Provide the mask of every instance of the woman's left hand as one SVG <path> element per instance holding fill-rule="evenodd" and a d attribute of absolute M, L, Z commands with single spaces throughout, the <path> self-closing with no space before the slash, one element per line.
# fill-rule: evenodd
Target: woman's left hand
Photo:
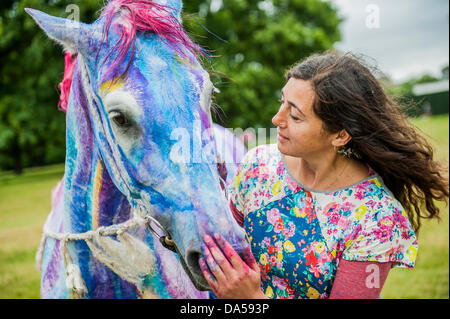
<path fill-rule="evenodd" d="M 260 269 L 252 254 L 249 245 L 245 253 L 247 261 L 243 261 L 241 258 L 227 241 L 220 234 L 215 234 L 213 240 L 211 236 L 206 235 L 204 238 L 205 243 L 202 247 L 204 258 L 200 258 L 199 263 L 204 276 L 211 287 L 214 294 L 219 298 L 229 299 L 233 298 L 242 299 L 260 299 L 267 298 L 262 292 L 260 286 Z M 214 242 L 216 241 L 219 246 Z"/>

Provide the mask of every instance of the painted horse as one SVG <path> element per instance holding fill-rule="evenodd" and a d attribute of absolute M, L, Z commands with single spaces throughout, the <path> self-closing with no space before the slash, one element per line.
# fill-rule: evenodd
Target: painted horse
<path fill-rule="evenodd" d="M 198 264 L 204 235 L 218 233 L 225 237 L 241 256 L 249 249 L 245 232 L 235 223 L 224 192 L 246 148 L 231 133 L 212 122 L 210 110 L 214 87 L 207 72 L 199 62 L 203 51 L 191 41 L 181 26 L 182 0 L 112 0 L 104 7 L 100 16 L 93 24 L 87 24 L 51 16 L 33 9 L 25 9 L 50 38 L 63 45 L 66 51 L 66 71 L 62 89 L 67 94 L 66 117 L 66 153 L 64 178 L 52 192 L 52 209 L 46 221 L 37 260 L 41 270 L 41 298 L 208 298 L 209 287 Z M 222 173 L 228 170 L 226 181 Z"/>

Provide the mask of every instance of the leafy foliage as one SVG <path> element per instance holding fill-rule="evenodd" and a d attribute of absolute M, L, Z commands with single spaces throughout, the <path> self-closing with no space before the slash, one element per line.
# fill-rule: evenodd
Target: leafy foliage
<path fill-rule="evenodd" d="M 272 127 L 271 120 L 279 106 L 280 92 L 284 82 L 284 74 L 291 65 L 315 52 L 321 52 L 331 48 L 340 38 L 339 25 L 341 21 L 336 11 L 329 2 L 314 0 L 275 0 L 271 1 L 245 0 L 207 1 L 206 0 L 185 1 L 185 12 L 184 21 L 186 28 L 198 42 L 216 56 L 211 62 L 211 69 L 217 73 L 213 81 L 221 93 L 216 96 L 216 102 L 224 111 L 226 118 L 216 117 L 215 121 L 227 127 L 242 128 Z M 220 3 L 220 10 L 216 9 Z"/>
<path fill-rule="evenodd" d="M 318 0 L 268 0 L 264 1 L 250 0 L 193 0 L 184 2 L 184 23 L 192 38 L 217 57 L 206 60 L 205 65 L 213 72 L 212 80 L 221 91 L 215 98 L 226 116 L 214 116 L 216 122 L 227 127 L 271 127 L 271 119 L 276 112 L 286 69 L 297 61 L 313 53 L 331 48 L 341 38 L 338 28 L 340 20 L 329 2 Z M 23 167 L 35 166 L 63 162 L 65 153 L 65 114 L 57 111 L 58 95 L 57 86 L 63 76 L 64 62 L 62 49 L 46 37 L 24 10 L 27 6 L 57 16 L 68 17 L 67 6 L 76 4 L 80 11 L 80 21 L 93 22 L 104 3 L 99 0 L 26 0 L 15 1 L 1 0 L 0 5 L 0 121 L 0 169 L 14 169 L 19 173 Z"/>
<path fill-rule="evenodd" d="M 58 95 L 57 85 L 61 80 L 64 68 L 64 62 L 62 48 L 51 41 L 25 12 L 24 8 L 28 7 L 35 8 L 56 16 L 67 16 L 66 7 L 70 4 L 78 4 L 80 9 L 80 15 L 84 20 L 92 21 L 95 11 L 99 9 L 97 1 L 61 1 L 24 0 L 20 1 L 1 1 L 0 10 L 0 73 L 0 168 L 7 169 L 14 168 L 17 172 L 21 172 L 22 167 L 42 165 L 64 161 L 65 149 L 65 114 L 57 111 Z"/>

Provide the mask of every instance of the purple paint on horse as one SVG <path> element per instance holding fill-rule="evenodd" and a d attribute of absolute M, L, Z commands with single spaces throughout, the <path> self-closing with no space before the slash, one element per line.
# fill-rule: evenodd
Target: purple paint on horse
<path fill-rule="evenodd" d="M 209 287 L 201 272 L 198 262 L 203 235 L 221 233 L 241 255 L 248 246 L 244 231 L 235 222 L 223 192 L 217 166 L 217 158 L 227 159 L 227 171 L 232 172 L 246 150 L 231 133 L 211 123 L 210 100 L 214 88 L 208 74 L 196 59 L 200 49 L 190 41 L 181 28 L 180 14 L 182 5 L 180 0 L 165 0 L 164 5 L 155 1 L 131 0 L 115 0 L 108 3 L 99 19 L 90 25 L 53 17 L 31 9 L 26 10 L 51 38 L 64 45 L 71 55 L 66 57 L 67 67 L 62 85 L 61 109 L 66 110 L 66 168 L 63 180 L 54 191 L 52 210 L 45 225 L 40 262 L 42 266 L 41 296 L 45 298 L 81 297 L 86 298 L 206 298 Z M 147 227 L 158 225 L 177 253 L 167 250 Z M 193 161 L 191 156 L 180 157 L 179 146 L 185 156 L 192 147 L 200 149 L 200 161 Z M 179 140 L 174 132 L 183 132 Z"/>

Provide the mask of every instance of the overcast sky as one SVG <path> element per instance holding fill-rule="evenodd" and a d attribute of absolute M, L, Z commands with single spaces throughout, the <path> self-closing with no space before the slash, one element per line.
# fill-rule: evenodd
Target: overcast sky
<path fill-rule="evenodd" d="M 364 54 L 374 59 L 381 70 L 397 83 L 407 79 L 427 73 L 437 76 L 441 76 L 441 69 L 449 63 L 449 0 L 330 0 L 338 10 L 339 15 L 346 19 L 341 25 L 342 41 L 336 44 L 336 48 L 341 50 Z"/>

